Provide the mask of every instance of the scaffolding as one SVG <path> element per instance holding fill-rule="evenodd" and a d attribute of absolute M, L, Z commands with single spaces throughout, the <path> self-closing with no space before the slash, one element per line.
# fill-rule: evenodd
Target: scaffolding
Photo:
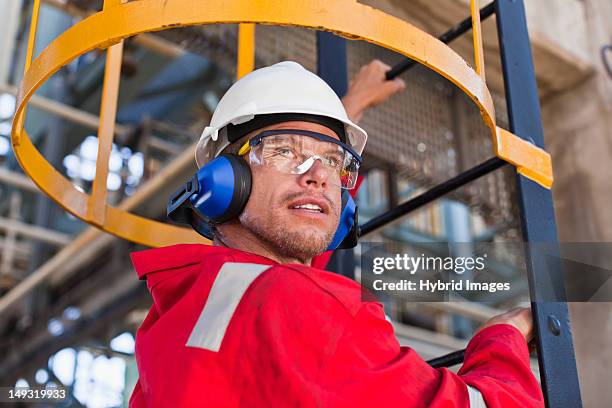
<path fill-rule="evenodd" d="M 364 40 L 403 54 L 407 58 L 386 74 L 388 79 L 394 78 L 417 64 L 425 65 L 445 77 L 469 96 L 480 111 L 485 125 L 490 129 L 493 151 L 490 159 L 443 182 L 361 225 L 361 237 L 485 175 L 510 164 L 515 168 L 523 238 L 525 242 L 557 243 L 557 234 L 550 190 L 553 180 L 550 156 L 544 149 L 542 126 L 523 0 L 497 0 L 480 9 L 478 0 L 471 0 L 471 15 L 437 39 L 401 20 L 351 0 L 341 0 L 331 3 L 320 0 L 278 3 L 273 10 L 265 6 L 265 0 L 210 1 L 205 10 L 195 0 L 139 1 L 104 0 L 104 9 L 68 29 L 34 59 L 33 54 L 40 0 L 35 0 L 24 77 L 17 94 L 17 107 L 12 130 L 13 149 L 21 165 L 37 186 L 73 215 L 102 230 L 128 240 L 149 246 L 161 246 L 177 243 L 210 243 L 192 231 L 142 217 L 129 212 L 146 192 L 116 207 L 108 204 L 106 183 L 109 159 L 113 138 L 122 129 L 115 126 L 120 72 L 125 39 L 134 35 L 169 28 L 218 23 L 239 23 L 237 78 L 249 72 L 255 67 L 255 24 L 266 24 L 317 28 L 317 71 L 340 96 L 347 90 L 346 38 Z M 91 195 L 82 192 L 50 165 L 35 147 L 24 129 L 26 108 L 29 102 L 35 103 L 34 92 L 51 76 L 74 58 L 94 49 L 107 49 L 106 65 L 99 123 L 97 168 Z M 550 302 L 543 296 L 551 291 L 564 293 L 562 271 L 550 271 L 542 255 L 535 251 L 527 251 L 526 256 L 541 379 L 547 407 L 581 407 L 581 401 L 566 302 Z M 480 20 L 496 15 L 510 131 L 497 125 L 493 99 L 486 85 Z M 474 70 L 458 55 L 445 45 L 471 29 L 474 35 Z M 458 351 L 429 362 L 436 367 L 453 365 L 462 361 L 463 351 Z M 21 293 L 10 293 L 0 300 L 0 310 L 6 309 Z M 186 162 L 194 152 L 188 151 L 181 155 L 181 163 Z M 32 277 L 33 284 L 44 277 Z M 91 237 L 82 238 L 84 247 Z M 66 237 L 54 236 L 55 242 Z"/>

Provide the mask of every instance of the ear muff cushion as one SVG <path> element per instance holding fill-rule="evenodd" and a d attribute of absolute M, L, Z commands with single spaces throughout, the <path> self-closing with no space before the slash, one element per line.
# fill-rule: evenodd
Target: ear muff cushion
<path fill-rule="evenodd" d="M 343 190 L 342 195 L 342 209 L 338 227 L 330 244 L 326 250 L 332 250 L 339 247 L 352 229 L 355 222 L 356 205 L 348 190 Z"/>
<path fill-rule="evenodd" d="M 232 154 L 224 154 L 218 157 L 225 157 L 230 163 L 234 181 L 233 188 L 232 198 L 228 207 L 222 214 L 210 219 L 216 222 L 221 223 L 225 222 L 240 215 L 240 214 L 244 209 L 250 196 L 252 184 L 252 175 L 249 166 L 243 159 L 236 155 Z"/>

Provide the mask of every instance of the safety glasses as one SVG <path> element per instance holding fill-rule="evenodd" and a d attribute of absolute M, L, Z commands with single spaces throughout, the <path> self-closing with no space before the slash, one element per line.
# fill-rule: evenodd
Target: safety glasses
<path fill-rule="evenodd" d="M 237 153 L 241 156 L 248 154 L 250 163 L 269 166 L 285 174 L 304 174 L 319 160 L 328 173 L 328 182 L 339 187 L 346 189 L 354 188 L 362 158 L 351 147 L 334 138 L 320 133 L 297 129 L 280 129 L 264 131 L 258 134 L 245 143 Z"/>

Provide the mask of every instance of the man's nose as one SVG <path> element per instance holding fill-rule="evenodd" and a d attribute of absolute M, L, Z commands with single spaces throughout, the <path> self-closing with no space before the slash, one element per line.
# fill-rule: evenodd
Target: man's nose
<path fill-rule="evenodd" d="M 315 159 L 311 167 L 304 173 L 299 176 L 299 184 L 305 187 L 309 186 L 326 189 L 328 184 L 329 173 L 327 169 L 320 159 Z"/>

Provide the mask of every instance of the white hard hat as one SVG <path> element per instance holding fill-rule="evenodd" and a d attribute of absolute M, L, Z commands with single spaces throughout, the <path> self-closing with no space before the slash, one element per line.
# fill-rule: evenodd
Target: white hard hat
<path fill-rule="evenodd" d="M 228 128 L 235 128 L 240 124 L 250 125 L 251 130 L 255 130 L 257 119 L 273 114 L 298 114 L 285 116 L 291 120 L 296 116 L 328 118 L 344 127 L 342 134 L 346 137 L 346 141 L 358 154 L 362 154 L 367 138 L 367 133 L 349 119 L 341 100 L 326 82 L 296 62 L 285 61 L 250 72 L 232 85 L 219 102 L 212 117 L 210 125 L 205 128 L 196 148 L 196 162 L 199 168 L 215 157 L 231 143 L 236 141 L 228 133 Z"/>

